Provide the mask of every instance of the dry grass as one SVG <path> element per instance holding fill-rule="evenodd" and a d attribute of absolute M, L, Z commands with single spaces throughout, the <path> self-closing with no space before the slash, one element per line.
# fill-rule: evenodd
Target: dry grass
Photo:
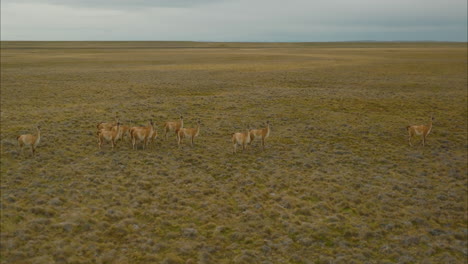
<path fill-rule="evenodd" d="M 115 43 L 1 42 L 1 263 L 424 263 L 464 263 L 467 257 L 467 44 L 435 43 L 301 43 L 295 44 L 130 42 Z M 162 123 L 184 115 L 185 127 L 195 127 L 197 118 L 202 120 L 201 131 L 192 149 L 187 141 L 179 150 L 174 135 L 167 141 L 159 139 L 152 149 L 132 151 L 130 142 L 121 142 L 113 152 L 108 144 L 99 152 L 95 132 L 97 122 L 112 121 L 117 110 L 124 125 L 144 125 L 151 118 L 157 123 L 160 136 Z M 246 126 L 261 127 L 267 119 L 273 124 L 264 153 L 258 140 L 249 151 L 232 155 L 230 133 L 244 130 Z M 407 145 L 405 127 L 410 124 L 428 123 L 431 112 L 436 119 L 425 149 L 418 144 L 411 148 Z M 19 155 L 15 135 L 33 132 L 37 122 L 42 125 L 42 139 L 35 158 Z"/>

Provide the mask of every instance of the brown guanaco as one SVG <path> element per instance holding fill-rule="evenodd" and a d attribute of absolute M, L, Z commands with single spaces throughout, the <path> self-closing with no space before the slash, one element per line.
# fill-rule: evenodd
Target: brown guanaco
<path fill-rule="evenodd" d="M 241 145 L 243 150 L 245 150 L 251 139 L 250 134 L 250 130 L 248 128 L 245 133 L 240 132 L 234 133 L 232 135 L 233 153 L 236 153 L 237 149 L 237 145 Z"/>
<path fill-rule="evenodd" d="M 26 146 L 30 146 L 31 148 L 32 153 L 33 157 L 35 154 L 35 150 L 37 146 L 40 142 L 41 137 L 40 134 L 40 128 L 42 128 L 38 125 L 36 126 L 37 132 L 35 135 L 31 134 L 26 134 L 18 136 L 17 137 L 18 144 L 20 148 L 22 153 L 23 153 L 23 147 Z"/>
<path fill-rule="evenodd" d="M 178 146 L 179 145 L 180 147 L 181 141 L 182 139 L 186 137 L 192 138 L 191 139 L 191 145 L 193 148 L 194 138 L 197 137 L 199 134 L 201 121 L 199 119 L 197 122 L 197 127 L 195 128 L 180 128 L 177 133 Z"/>
<path fill-rule="evenodd" d="M 266 121 L 266 127 L 262 129 L 254 129 L 250 130 L 250 144 L 256 139 L 258 138 L 262 140 L 262 148 L 265 149 L 265 139 L 269 137 L 270 133 L 270 122 L 268 121 Z"/>
<path fill-rule="evenodd" d="M 174 131 L 176 133 L 176 137 L 179 129 L 183 128 L 183 117 L 184 116 L 180 115 L 180 120 L 178 121 L 173 121 L 167 122 L 164 124 L 165 138 L 167 141 L 167 133 L 170 132 Z"/>
<path fill-rule="evenodd" d="M 425 146 L 426 138 L 428 136 L 432 129 L 434 117 L 432 116 L 431 115 L 431 119 L 428 125 L 417 125 L 407 126 L 408 136 L 408 141 L 410 146 L 412 146 L 411 139 L 415 136 L 422 136 L 422 145 Z"/>
<path fill-rule="evenodd" d="M 112 146 L 112 149 L 114 149 L 117 140 L 119 139 L 120 135 L 120 124 L 118 121 L 116 124 L 116 128 L 110 130 L 102 129 L 97 132 L 98 140 L 99 138 L 98 145 L 100 150 L 104 142 L 111 142 Z"/>
<path fill-rule="evenodd" d="M 135 150 L 137 141 L 142 141 L 143 143 L 143 148 L 144 150 L 149 141 L 152 137 L 154 132 L 154 124 L 152 120 L 150 120 L 147 127 L 132 127 L 130 131 L 130 133 L 132 140 L 133 150 L 134 148 Z"/>

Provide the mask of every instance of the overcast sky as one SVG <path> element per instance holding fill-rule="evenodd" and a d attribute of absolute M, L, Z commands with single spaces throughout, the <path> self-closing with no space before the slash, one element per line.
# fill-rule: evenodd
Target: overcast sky
<path fill-rule="evenodd" d="M 1 0 L 1 40 L 179 40 L 202 41 L 274 41 L 283 42 L 376 40 L 377 41 L 420 41 L 424 40 L 445 41 L 467 41 L 467 0 L 132 0 Z"/>

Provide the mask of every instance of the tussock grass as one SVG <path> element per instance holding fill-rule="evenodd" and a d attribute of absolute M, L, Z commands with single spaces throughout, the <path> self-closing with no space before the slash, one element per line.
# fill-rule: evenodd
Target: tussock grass
<path fill-rule="evenodd" d="M 464 263 L 467 253 L 467 164 L 467 54 L 465 43 L 308 43 L 290 44 L 158 42 L 2 42 L 1 79 L 1 263 L 362 263 Z M 125 125 L 145 125 L 150 118 L 156 122 L 159 137 L 155 145 L 145 150 L 132 150 L 130 141 L 121 141 L 113 152 L 109 144 L 98 150 L 95 127 L 98 122 L 112 121 L 116 110 Z M 232 155 L 231 133 L 263 127 L 266 120 L 270 120 L 272 131 L 264 152 L 258 140 L 246 151 Z M 186 142 L 178 149 L 174 134 L 165 142 L 162 126 L 165 121 L 176 120 L 182 113 L 185 127 L 194 127 L 198 118 L 203 122 L 193 149 Z M 435 118 L 433 130 L 424 148 L 417 143 L 412 148 L 407 145 L 406 125 L 427 123 L 432 112 Z M 35 158 L 19 153 L 15 135 L 33 132 L 36 123 L 41 123 L 42 139 Z"/>

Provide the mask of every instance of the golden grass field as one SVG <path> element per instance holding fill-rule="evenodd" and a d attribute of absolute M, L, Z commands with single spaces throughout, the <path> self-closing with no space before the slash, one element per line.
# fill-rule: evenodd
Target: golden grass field
<path fill-rule="evenodd" d="M 170 42 L 1 42 L 1 263 L 466 263 L 467 255 L 467 43 L 218 43 Z M 153 118 L 160 136 L 152 148 L 133 150 L 129 141 L 119 142 L 115 151 L 107 144 L 99 151 L 96 134 L 96 123 L 113 120 L 117 111 L 124 125 L 143 125 Z M 271 123 L 271 133 L 264 152 L 257 140 L 247 151 L 232 154 L 231 134 L 250 128 L 261 128 L 268 119 Z M 177 120 L 182 113 L 186 127 L 192 127 L 201 119 L 201 131 L 192 149 L 187 142 L 179 149 L 173 133 L 167 142 L 161 138 L 163 122 Z M 436 120 L 424 148 L 416 138 L 413 147 L 408 146 L 406 125 L 429 123 L 431 113 Z M 21 155 L 15 136 L 34 132 L 37 124 L 41 125 L 42 138 L 35 157 L 27 150 Z"/>

